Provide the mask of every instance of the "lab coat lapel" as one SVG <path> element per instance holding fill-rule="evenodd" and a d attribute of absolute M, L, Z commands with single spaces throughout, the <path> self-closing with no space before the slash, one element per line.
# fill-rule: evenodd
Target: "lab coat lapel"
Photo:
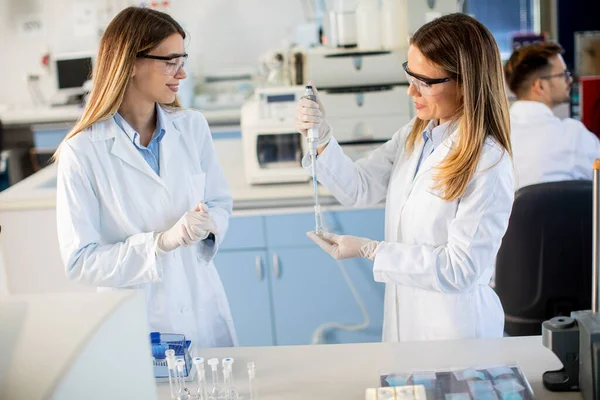
<path fill-rule="evenodd" d="M 181 157 L 182 153 L 182 150 L 187 150 L 182 147 L 180 143 L 181 136 L 181 132 L 178 128 L 176 121 L 181 113 L 171 114 L 163 110 L 163 113 L 165 125 L 165 134 L 160 144 L 160 176 L 166 180 L 170 173 L 177 174 L 176 165 L 180 161 L 177 156 Z"/>
<path fill-rule="evenodd" d="M 148 164 L 125 133 L 120 131 L 120 129 L 114 120 L 112 120 L 109 129 L 114 130 L 114 142 L 111 149 L 112 154 L 139 171 L 144 174 L 147 175 L 158 183 L 164 186 L 164 183 L 157 175 Z"/>
<path fill-rule="evenodd" d="M 423 160 L 418 172 L 413 181 L 413 186 L 419 178 L 424 174 L 440 164 L 447 155 L 454 143 L 454 141 L 457 136 L 457 130 L 456 130 L 445 139 L 434 151 L 430 156 Z"/>

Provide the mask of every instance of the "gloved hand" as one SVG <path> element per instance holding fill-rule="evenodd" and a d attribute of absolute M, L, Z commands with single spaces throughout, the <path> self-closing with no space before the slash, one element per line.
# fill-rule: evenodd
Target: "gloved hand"
<path fill-rule="evenodd" d="M 205 204 L 202 202 L 192 210 L 187 212 L 177 221 L 173 227 L 166 231 L 156 234 L 155 239 L 155 251 L 160 255 L 173 250 L 181 246 L 187 247 L 199 241 L 206 239 L 210 233 L 217 234 L 216 226 L 208 213 L 208 210 Z"/>
<path fill-rule="evenodd" d="M 335 260 L 340 260 L 359 257 L 374 260 L 376 252 L 379 242 L 377 241 L 365 238 L 347 235 L 338 235 L 326 232 L 320 235 L 313 232 L 308 232 L 306 235 L 325 251 L 331 255 Z"/>
<path fill-rule="evenodd" d="M 313 91 L 318 100 L 315 102 L 307 98 L 302 98 L 298 104 L 296 109 L 295 124 L 297 131 L 306 137 L 308 134 L 308 129 L 311 129 L 319 124 L 318 131 L 318 147 L 321 148 L 328 144 L 331 138 L 331 128 L 325 119 L 325 111 L 323 106 L 319 99 L 317 89 L 313 84 Z"/>

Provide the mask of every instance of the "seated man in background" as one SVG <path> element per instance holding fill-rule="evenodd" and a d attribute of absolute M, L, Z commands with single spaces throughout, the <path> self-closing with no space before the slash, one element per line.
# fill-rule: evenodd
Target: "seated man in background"
<path fill-rule="evenodd" d="M 562 57 L 563 50 L 560 45 L 553 43 L 540 43 L 516 49 L 505 66 L 505 78 L 510 89 L 519 99 L 510 106 L 511 136 L 515 173 L 515 191 L 524 186 L 547 182 L 570 180 L 592 180 L 592 166 L 594 159 L 600 157 L 600 140 L 579 121 L 569 118 L 561 120 L 553 114 L 552 108 L 569 101 L 572 78 Z"/>

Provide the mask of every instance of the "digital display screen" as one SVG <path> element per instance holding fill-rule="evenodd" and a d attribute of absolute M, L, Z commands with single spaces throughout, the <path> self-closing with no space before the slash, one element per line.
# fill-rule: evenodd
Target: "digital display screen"
<path fill-rule="evenodd" d="M 267 96 L 267 103 L 291 102 L 295 102 L 295 95 L 293 94 L 284 94 L 280 95 L 271 95 Z"/>

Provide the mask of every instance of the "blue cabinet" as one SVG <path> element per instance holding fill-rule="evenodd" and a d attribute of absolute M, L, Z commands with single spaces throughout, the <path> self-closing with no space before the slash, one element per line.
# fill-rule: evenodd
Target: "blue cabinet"
<path fill-rule="evenodd" d="M 381 340 L 383 301 L 383 285 L 374 281 L 372 274 L 372 263 L 366 259 L 364 263 L 348 260 L 338 263 L 316 246 L 310 248 L 288 248 L 276 249 L 269 252 L 273 266 L 273 304 L 277 345 L 294 345 L 311 344 L 314 337 L 317 343 L 376 342 Z M 353 289 L 365 308 L 370 321 L 366 321 L 356 300 Z M 362 325 L 364 321 L 368 324 L 360 329 L 352 328 Z"/>
<path fill-rule="evenodd" d="M 314 217 L 312 213 L 287 214 L 232 218 L 228 232 L 215 261 L 228 296 L 240 344 L 245 346 L 264 345 L 288 345 L 311 344 L 314 335 L 319 336 L 320 343 L 376 342 L 381 340 L 383 309 L 384 285 L 373 280 L 372 262 L 364 259 L 354 259 L 337 262 L 306 237 L 306 232 L 314 229 Z M 340 234 L 351 234 L 382 240 L 384 231 L 384 209 L 366 209 L 337 211 L 324 214 L 324 223 L 328 230 Z M 369 322 L 367 326 L 357 330 L 343 329 L 340 325 L 354 326 L 363 324 L 365 318 L 356 297 L 357 295 L 368 314 Z"/>
<path fill-rule="evenodd" d="M 266 272 L 266 251 L 247 251 L 233 252 L 221 251 L 217 256 L 215 262 L 223 283 L 229 301 L 233 319 L 239 342 L 241 346 L 267 346 L 274 344 L 270 298 L 270 277 Z"/>

